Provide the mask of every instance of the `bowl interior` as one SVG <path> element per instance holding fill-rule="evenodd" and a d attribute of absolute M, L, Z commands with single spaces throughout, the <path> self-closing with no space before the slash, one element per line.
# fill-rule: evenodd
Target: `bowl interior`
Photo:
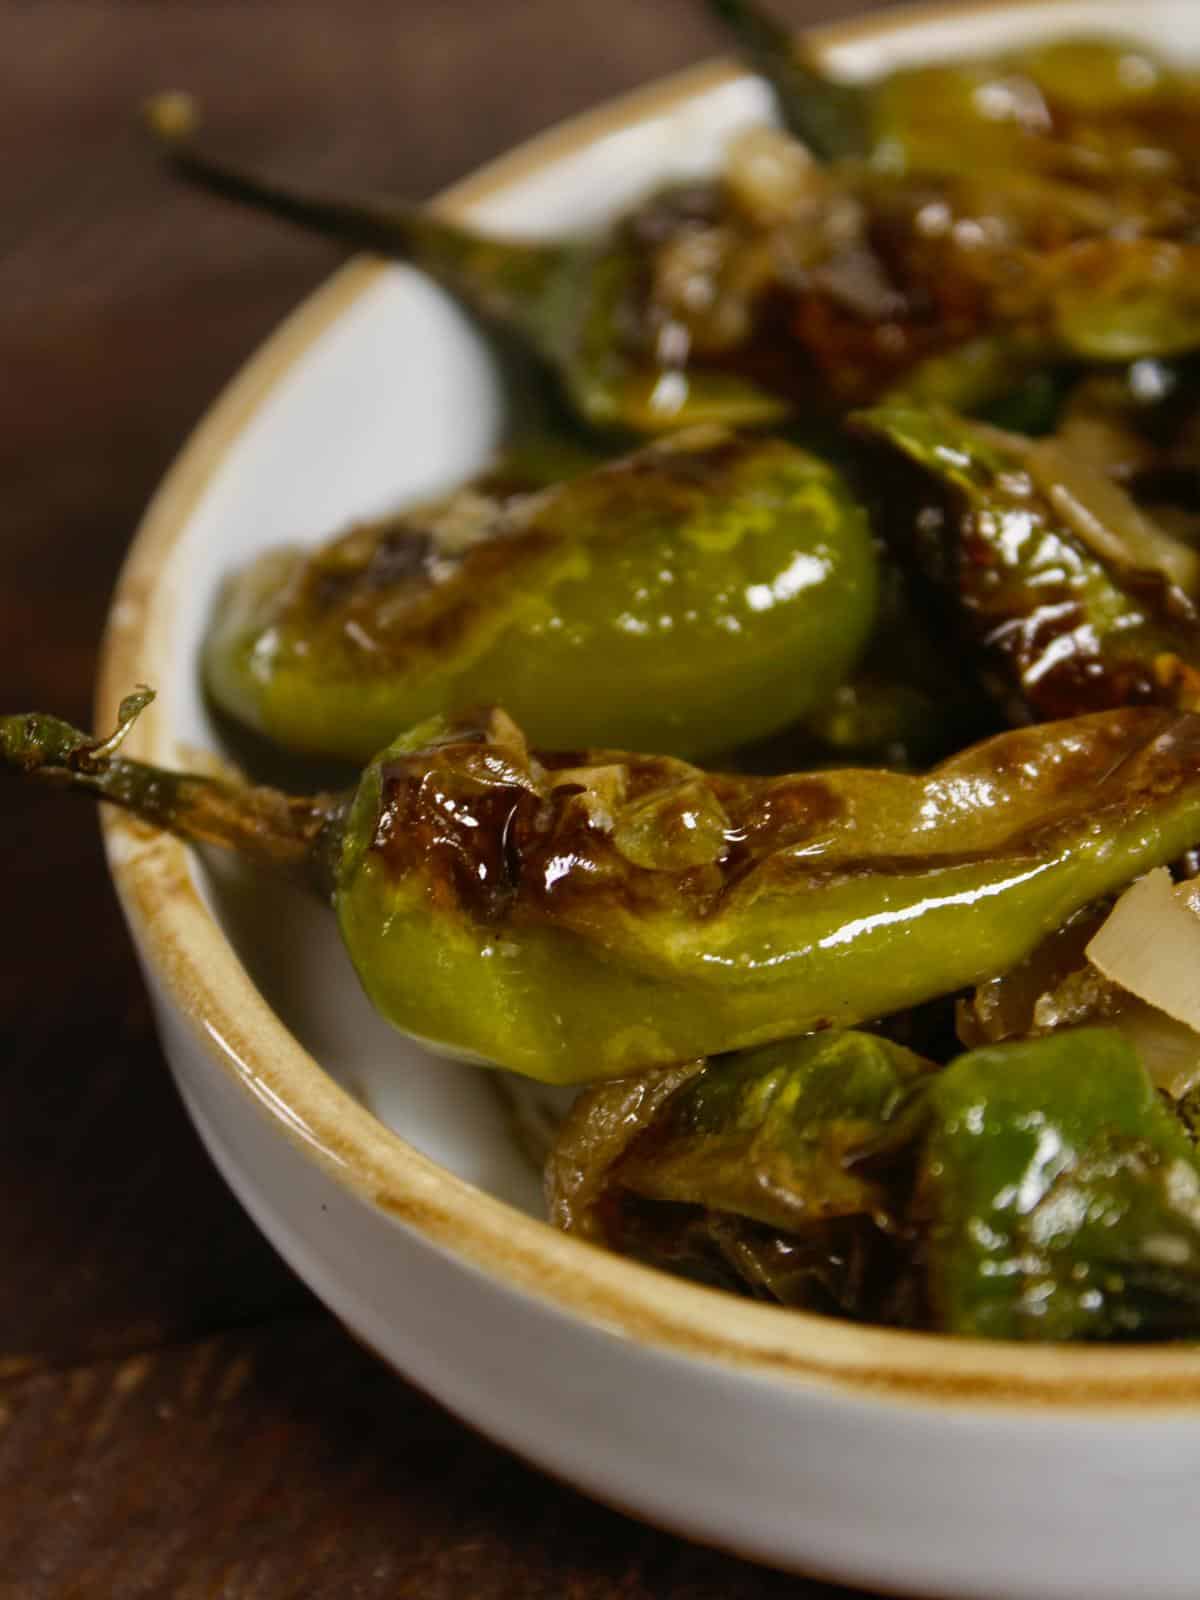
<path fill-rule="evenodd" d="M 291 365 L 218 460 L 172 549 L 161 578 L 171 622 L 171 654 L 160 688 L 160 715 L 178 760 L 199 749 L 229 750 L 200 693 L 196 664 L 202 634 L 223 574 L 280 542 L 312 545 L 360 518 L 379 514 L 461 480 L 483 463 L 502 430 L 505 399 L 483 340 L 444 294 L 412 270 L 388 266 L 369 276 L 346 308 Z M 532 1215 L 541 1215 L 540 1183 L 513 1134 L 510 1111 L 489 1072 L 447 1064 L 400 1037 L 376 1017 L 359 990 L 328 912 L 289 888 L 216 860 L 195 865 L 196 885 L 269 1004 L 310 1054 L 381 1121 L 452 1172 Z M 464 187 L 449 203 L 483 225 L 512 232 L 553 233 L 595 224 L 658 181 L 711 170 L 734 131 L 769 116 L 768 96 L 757 81 L 735 77 L 680 96 L 666 92 L 633 122 L 615 110 L 607 123 L 585 127 L 577 140 L 556 138 L 545 161 L 536 152 Z M 1076 30 L 1116 31 L 1200 55 L 1200 6 L 1193 0 L 1152 0 L 1135 8 L 1110 0 L 1022 5 L 878 22 L 843 37 L 830 51 L 837 68 L 866 76 L 893 65 Z"/>

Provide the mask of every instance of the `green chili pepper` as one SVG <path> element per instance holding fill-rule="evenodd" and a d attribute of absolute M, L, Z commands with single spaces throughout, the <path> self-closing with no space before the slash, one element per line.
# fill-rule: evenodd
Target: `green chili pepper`
<path fill-rule="evenodd" d="M 398 1028 L 440 1046 L 553 1082 L 606 1077 L 884 1016 L 969 985 L 1015 964 L 1076 910 L 1200 843 L 1200 718 L 1138 708 L 1000 735 L 921 777 L 860 769 L 768 779 L 719 777 L 671 759 L 606 752 L 534 755 L 504 713 L 456 729 L 437 719 L 400 738 L 367 767 L 351 800 L 297 799 L 155 772 L 47 718 L 0 719 L 0 767 L 86 788 L 190 837 L 228 842 L 282 865 L 310 864 L 333 901 L 347 950 L 374 1006 Z"/>
<path fill-rule="evenodd" d="M 743 1053 L 599 1086 L 579 1097 L 560 1132 L 545 1169 L 549 1213 L 558 1226 L 628 1254 L 784 1302 L 896 1321 L 900 1310 L 894 1188 L 886 1182 L 884 1155 L 911 1140 L 903 1112 L 932 1068 L 919 1057 L 886 1039 L 860 1032 L 833 1030 Z"/>
<path fill-rule="evenodd" d="M 978 1050 L 960 1058 L 930 1082 L 925 1103 L 931 1123 L 921 1155 L 913 1215 L 925 1234 L 929 1300 L 935 1326 L 949 1332 L 996 1338 L 1047 1340 L 1175 1336 L 1200 1329 L 1200 1169 L 1187 1134 L 1157 1094 L 1131 1045 L 1114 1030 L 1088 1028 Z"/>
<path fill-rule="evenodd" d="M 973 1051 L 940 1070 L 883 1037 L 836 1030 L 755 1050 L 598 1085 L 580 1097 L 565 1120 L 546 1166 L 550 1216 L 558 1226 L 671 1270 L 791 1305 L 972 1336 L 1045 1340 L 1180 1337 L 1200 1330 L 1200 1170 L 1191 1134 L 1153 1086 L 1133 1047 L 1115 1029 L 1089 1028 Z"/>
<path fill-rule="evenodd" d="M 924 571 L 951 596 L 960 617 L 983 651 L 1001 696 L 1019 717 L 1027 709 L 1040 717 L 1065 716 L 1146 699 L 1189 708 L 1200 703 L 1200 635 L 1194 594 L 1183 593 L 1166 572 L 1139 567 L 1141 546 L 1125 548 L 1123 529 L 1104 526 L 1068 478 L 1055 482 L 1055 462 L 1042 445 L 998 435 L 947 412 L 897 405 L 858 414 L 854 426 L 908 458 L 932 481 L 934 492 L 899 493 L 888 503 L 902 508 L 891 524 L 901 542 L 912 546 Z M 1158 539 L 1183 576 L 1195 567 L 1195 553 Z M 1119 492 L 1103 485 L 1106 497 Z"/>
<path fill-rule="evenodd" d="M 492 325 L 505 327 L 558 376 L 572 411 L 594 428 L 654 435 L 701 422 L 752 425 L 869 402 L 894 387 L 979 410 L 1044 365 L 1176 356 L 1200 346 L 1199 200 L 1138 191 L 1130 174 L 1031 177 L 1016 167 L 975 163 L 898 178 L 879 162 L 792 173 L 766 206 L 748 166 L 720 179 L 666 189 L 597 237 L 540 242 L 489 238 L 418 208 L 306 194 L 238 171 L 196 146 L 194 108 L 184 95 L 166 95 L 151 103 L 149 122 L 179 173 L 208 189 L 350 242 L 413 261 Z M 858 103 L 859 92 L 833 86 L 829 105 Z"/>
<path fill-rule="evenodd" d="M 787 404 L 738 374 L 714 369 L 664 370 L 634 336 L 623 338 L 623 327 L 641 320 L 647 252 L 626 229 L 592 238 L 545 243 L 490 237 L 447 221 L 431 211 L 384 201 L 356 200 L 305 193 L 241 172 L 198 149 L 193 140 L 198 118 L 189 96 L 165 93 L 147 106 L 148 125 L 180 174 L 203 187 L 305 227 L 411 263 L 425 271 L 475 313 L 518 334 L 559 376 L 576 411 L 593 426 L 653 434 L 708 421 L 738 427 L 776 420 L 787 412 Z"/>
<path fill-rule="evenodd" d="M 762 737 L 818 708 L 852 667 L 873 623 L 877 589 L 876 558 L 866 516 L 837 471 L 781 440 L 740 439 L 712 429 L 692 432 L 534 496 L 504 500 L 472 490 L 390 522 L 359 528 L 313 555 L 272 551 L 226 587 L 206 648 L 206 679 L 222 707 L 287 747 L 365 761 L 400 728 L 437 713 L 491 700 L 503 702 L 541 745 L 606 745 L 698 755 Z"/>

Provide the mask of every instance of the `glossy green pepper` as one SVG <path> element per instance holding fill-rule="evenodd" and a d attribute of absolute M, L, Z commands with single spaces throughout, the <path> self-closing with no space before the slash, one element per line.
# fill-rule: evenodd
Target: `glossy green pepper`
<path fill-rule="evenodd" d="M 548 1209 L 557 1226 L 670 1270 L 793 1306 L 977 1337 L 1047 1340 L 1180 1337 L 1200 1332 L 1200 1172 L 1191 1132 L 1155 1090 L 1132 1045 L 1114 1029 L 1088 1028 L 973 1051 L 940 1070 L 881 1036 L 842 1030 L 597 1085 L 575 1101 L 545 1166 Z"/>
<path fill-rule="evenodd" d="M 873 622 L 877 595 L 876 556 L 866 516 L 837 471 L 783 441 L 743 439 L 709 428 L 684 435 L 530 497 L 506 498 L 471 490 L 386 523 L 361 527 L 314 554 L 272 551 L 229 584 L 220 599 L 205 650 L 206 681 L 221 707 L 289 748 L 365 761 L 402 726 L 480 702 L 501 701 L 541 745 L 609 745 L 695 756 L 763 737 L 821 706 L 855 662 Z"/>
<path fill-rule="evenodd" d="M 607 1076 L 884 1016 L 1003 971 L 1080 907 L 1153 865 L 1176 858 L 1200 833 L 1200 720 L 1144 709 L 1007 733 L 955 758 L 925 777 L 859 770 L 768 779 L 723 778 L 668 760 L 610 753 L 532 756 L 515 728 L 501 715 L 475 730 L 426 725 L 396 742 L 369 766 L 353 803 L 335 898 L 344 941 L 378 1011 L 420 1036 L 553 1082 Z M 429 906 L 445 912 L 438 940 L 429 936 Z"/>
<path fill-rule="evenodd" d="M 508 327 L 559 376 L 574 411 L 593 427 L 656 434 L 705 420 L 745 426 L 874 400 L 908 371 L 962 345 L 1043 348 L 1046 360 L 1108 361 L 1180 354 L 1200 345 L 1196 132 L 1200 122 L 1195 86 L 1128 45 L 1076 40 L 1019 56 L 903 72 L 864 87 L 833 82 L 749 0 L 712 0 L 776 87 L 785 118 L 830 165 L 819 168 L 793 143 L 789 159 L 746 160 L 733 153 L 723 176 L 668 188 L 595 237 L 544 242 L 487 237 L 416 207 L 310 194 L 235 169 L 197 146 L 195 109 L 185 95 L 163 95 L 150 103 L 148 122 L 179 174 L 212 190 L 324 233 L 416 263 L 485 320 Z M 1004 380 L 1003 365 L 985 360 L 957 370 L 957 406 L 988 377 Z"/>
<path fill-rule="evenodd" d="M 1191 1141 L 1154 1089 L 1132 1046 L 1115 1030 L 1091 1028 L 977 1050 L 962 1057 L 931 1081 L 925 1101 L 931 1125 L 922 1147 L 913 1216 L 924 1234 L 932 1323 L 944 1331 L 981 1337 L 1048 1340 L 1176 1336 L 1200 1331 L 1200 1173 Z"/>
<path fill-rule="evenodd" d="M 901 1317 L 893 1186 L 887 1182 L 885 1156 L 910 1140 L 905 1113 L 932 1069 L 929 1063 L 885 1038 L 856 1031 L 830 1030 L 805 1038 L 598 1086 L 575 1101 L 545 1166 L 550 1218 L 561 1228 L 657 1264 L 785 1303 L 891 1321 Z"/>
<path fill-rule="evenodd" d="M 1190 708 L 1200 704 L 1200 637 L 1196 553 L 1137 521 L 1144 542 L 1129 544 L 1125 526 L 1136 509 L 1120 501 L 1120 491 L 1040 443 L 995 434 L 944 410 L 896 405 L 858 414 L 854 426 L 914 462 L 933 487 L 901 490 L 891 495 L 891 532 L 952 599 L 957 613 L 981 650 L 1000 697 L 1020 716 L 1059 717 L 1146 699 Z M 1112 527 L 1104 523 L 1109 500 L 1117 503 Z M 1163 561 L 1158 571 L 1140 566 L 1142 558 Z"/>
<path fill-rule="evenodd" d="M 313 872 L 335 907 L 345 946 L 372 1003 L 395 1027 L 443 1049 L 558 1083 L 608 1077 L 884 1016 L 965 987 L 1012 966 L 1077 910 L 1200 843 L 1200 718 L 1141 707 L 1000 735 L 920 777 L 867 769 L 759 780 L 708 774 L 677 760 L 611 752 L 532 754 L 516 726 L 500 711 L 478 725 L 452 727 L 436 719 L 396 741 L 367 767 L 353 796 L 304 798 L 156 772 L 44 716 L 0 718 L 0 769 L 76 784 L 190 837 L 229 842 L 262 860 Z"/>
<path fill-rule="evenodd" d="M 782 122 L 822 158 L 839 157 L 828 184 L 869 219 L 854 249 L 824 260 L 795 301 L 798 337 L 821 359 L 827 376 L 851 404 L 856 376 L 861 400 L 884 387 L 890 353 L 894 382 L 909 396 L 974 411 L 987 407 L 1030 372 L 1065 361 L 1109 362 L 1183 355 L 1200 345 L 1200 254 L 1195 241 L 1200 218 L 1200 83 L 1172 72 L 1143 48 L 1121 40 L 1068 39 L 1013 54 L 904 69 L 864 85 L 838 82 L 821 71 L 808 49 L 750 0 L 707 0 L 773 87 Z M 781 224 L 778 248 L 786 256 L 796 225 Z M 863 316 L 870 299 L 880 308 Z"/>

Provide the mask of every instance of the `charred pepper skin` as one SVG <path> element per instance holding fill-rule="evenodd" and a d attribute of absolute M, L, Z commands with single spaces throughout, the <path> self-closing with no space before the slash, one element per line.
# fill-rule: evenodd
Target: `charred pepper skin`
<path fill-rule="evenodd" d="M 439 1049 L 561 1084 L 616 1076 L 878 1018 L 965 987 L 1012 966 L 1076 911 L 1149 869 L 1180 858 L 1200 840 L 1200 717 L 1135 708 L 997 736 L 920 778 L 868 769 L 757 780 L 708 774 L 677 760 L 604 751 L 534 755 L 503 712 L 466 728 L 435 719 L 395 742 L 367 767 L 353 796 L 288 797 L 268 790 L 162 772 L 115 754 L 113 746 L 36 715 L 0 719 L 0 771 L 74 785 L 120 804 L 188 838 L 229 845 L 268 865 L 307 873 L 332 900 L 348 954 L 374 1007 L 398 1029 Z"/>
<path fill-rule="evenodd" d="M 698 757 L 764 737 L 818 709 L 853 667 L 874 622 L 878 590 L 877 557 L 866 513 L 837 470 L 779 439 L 755 440 L 708 429 L 690 432 L 535 495 L 499 500 L 467 490 L 436 507 L 351 533 L 313 554 L 271 552 L 225 587 L 205 647 L 206 684 L 222 708 L 288 748 L 365 762 L 402 727 L 476 703 L 502 702 L 539 746 L 606 745 Z"/>
<path fill-rule="evenodd" d="M 1077 910 L 1154 865 L 1176 859 L 1200 834 L 1200 719 L 1140 708 L 1000 735 L 921 777 L 857 770 L 769 779 L 716 777 L 679 762 L 608 752 L 532 756 L 518 730 L 500 714 L 474 730 L 427 724 L 393 745 L 364 774 L 347 827 L 335 900 L 344 941 L 375 1008 L 405 1031 L 454 1051 L 554 1083 L 603 1078 L 762 1044 L 834 1024 L 848 1027 L 945 995 L 1010 967 Z"/>
<path fill-rule="evenodd" d="M 931 1064 L 883 1037 L 836 1029 L 746 1052 L 602 1084 L 578 1097 L 545 1165 L 547 1208 L 557 1227 L 674 1271 L 702 1277 L 782 1304 L 878 1320 L 904 1321 L 914 1300 L 886 1157 L 912 1140 L 908 1108 L 929 1078 Z"/>
<path fill-rule="evenodd" d="M 641 1100 L 651 1113 L 641 1126 L 628 1107 L 629 1079 L 596 1088 L 573 1107 L 548 1168 L 551 1213 L 562 1227 L 594 1238 L 602 1225 L 597 1208 L 604 1189 L 613 1184 L 650 1202 L 709 1208 L 786 1232 L 842 1217 L 884 1214 L 891 1201 L 880 1181 L 853 1162 L 862 1152 L 878 1150 L 897 1114 L 934 1066 L 888 1039 L 853 1030 L 833 1029 L 696 1064 L 691 1071 L 665 1068 L 670 1094 L 660 1101 L 656 1076 L 642 1080 Z M 616 1099 L 630 1134 L 623 1148 L 603 1151 L 603 1171 L 578 1184 L 573 1175 L 589 1166 L 589 1132 L 597 1110 Z"/>
<path fill-rule="evenodd" d="M 1018 448 L 948 411 L 899 404 L 857 414 L 853 425 L 862 436 L 878 440 L 916 466 L 935 488 L 934 499 L 900 489 L 892 497 L 888 530 L 942 590 L 981 655 L 994 689 L 1014 719 L 1068 717 L 1137 701 L 1192 709 L 1200 704 L 1200 630 L 1195 603 L 1156 573 L 1122 573 L 1087 547 L 1034 481 Z"/>
<path fill-rule="evenodd" d="M 941 1331 L 977 1337 L 1042 1340 L 1179 1337 L 1200 1328 L 1200 1173 L 1190 1139 L 1153 1087 L 1132 1046 L 1114 1029 L 1089 1028 L 971 1051 L 931 1080 L 925 1105 L 930 1122 L 922 1150 L 913 1215 L 925 1236 L 932 1324 Z"/>
<path fill-rule="evenodd" d="M 1200 1164 L 1186 1126 L 1156 1091 L 1130 1042 L 1114 1029 L 1090 1027 L 974 1050 L 941 1069 L 876 1034 L 835 1029 L 757 1049 L 597 1085 L 578 1099 L 564 1123 L 546 1166 L 547 1207 L 557 1227 L 658 1265 L 785 1304 L 972 1337 L 1041 1341 L 1186 1337 L 1200 1329 Z"/>
<path fill-rule="evenodd" d="M 184 95 L 160 95 L 148 107 L 148 123 L 176 172 L 191 182 L 314 231 L 413 263 L 493 327 L 504 327 L 555 376 L 572 412 L 593 429 L 654 436 L 703 422 L 754 427 L 870 403 L 910 377 L 917 390 L 974 411 L 992 404 L 1034 365 L 1172 356 L 1200 346 L 1200 175 L 1193 155 L 1200 126 L 1192 97 L 1149 56 L 1134 63 L 1152 91 L 1131 93 L 1120 77 L 1130 50 L 1091 41 L 1016 57 L 901 73 L 864 87 L 832 81 L 746 0 L 715 0 L 775 85 L 785 116 L 828 164 L 808 164 L 787 205 L 758 205 L 734 173 L 668 187 L 595 236 L 544 242 L 490 237 L 428 211 L 387 201 L 314 194 L 234 168 L 201 147 L 194 104 Z"/>

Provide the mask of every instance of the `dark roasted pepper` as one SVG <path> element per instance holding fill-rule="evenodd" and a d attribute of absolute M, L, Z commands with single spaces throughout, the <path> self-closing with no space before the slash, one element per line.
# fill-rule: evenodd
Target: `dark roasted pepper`
<path fill-rule="evenodd" d="M 889 530 L 946 592 L 968 635 L 982 650 L 992 681 L 1013 716 L 1059 717 L 1143 700 L 1190 708 L 1200 704 L 1200 559 L 1195 551 L 1153 526 L 1114 485 L 1053 443 L 1000 435 L 940 409 L 897 405 L 863 413 L 854 420 L 859 432 L 883 441 L 918 467 L 934 493 L 924 486 L 889 496 Z"/>
<path fill-rule="evenodd" d="M 785 119 L 828 164 L 820 167 L 794 142 L 777 135 L 774 152 L 734 150 L 721 177 L 670 187 L 594 238 L 540 242 L 490 238 L 417 207 L 309 194 L 235 169 L 197 146 L 195 109 L 185 95 L 162 95 L 150 104 L 149 123 L 180 174 L 215 191 L 354 244 L 414 262 L 485 319 L 509 328 L 559 376 L 574 410 L 592 426 L 654 434 L 705 420 L 740 426 L 869 402 L 913 372 L 917 391 L 972 410 L 991 402 L 1036 362 L 1128 360 L 1184 354 L 1200 345 L 1196 97 L 1190 84 L 1128 44 L 1084 40 L 1009 57 L 901 72 L 866 87 L 835 82 L 748 0 L 713 0 L 776 87 Z"/>
<path fill-rule="evenodd" d="M 821 707 L 852 667 L 869 633 L 876 607 L 876 559 L 866 515 L 836 470 L 782 441 L 742 439 L 710 428 L 689 433 L 538 494 L 506 498 L 470 490 L 388 522 L 360 527 L 315 553 L 271 551 L 225 587 L 204 651 L 207 684 L 224 709 L 289 748 L 365 761 L 401 727 L 472 704 L 500 700 L 540 744 L 561 747 L 607 745 L 696 756 L 760 738 Z"/>
<path fill-rule="evenodd" d="M 1200 718 L 1138 708 L 1000 735 L 921 777 L 863 770 L 762 779 L 712 776 L 673 759 L 606 752 L 535 755 L 503 712 L 477 726 L 453 727 L 438 719 L 397 740 L 367 767 L 352 798 L 304 799 L 156 772 L 44 716 L 0 719 L 2 769 L 76 784 L 191 837 L 229 842 L 260 858 L 313 871 L 334 904 L 348 953 L 375 1008 L 397 1027 L 434 1045 L 553 1082 L 608 1077 L 886 1016 L 1010 968 L 1077 910 L 1200 842 Z"/>
<path fill-rule="evenodd" d="M 885 1182 L 886 1154 L 910 1139 L 902 1113 L 932 1068 L 913 1053 L 883 1038 L 856 1031 L 829 1030 L 806 1038 L 598 1086 L 580 1097 L 567 1118 L 545 1166 L 549 1216 L 559 1227 L 655 1264 L 791 1305 L 897 1321 L 905 1312 L 892 1188 Z"/>
<path fill-rule="evenodd" d="M 981 1337 L 1045 1340 L 1178 1337 L 1200 1328 L 1200 1171 L 1191 1134 L 1156 1091 L 1132 1044 L 1113 1029 L 1089 1028 L 975 1050 L 940 1070 L 881 1036 L 834 1030 L 748 1052 L 597 1085 L 571 1108 L 546 1165 L 550 1218 L 562 1228 L 670 1270 L 794 1306 Z"/>

